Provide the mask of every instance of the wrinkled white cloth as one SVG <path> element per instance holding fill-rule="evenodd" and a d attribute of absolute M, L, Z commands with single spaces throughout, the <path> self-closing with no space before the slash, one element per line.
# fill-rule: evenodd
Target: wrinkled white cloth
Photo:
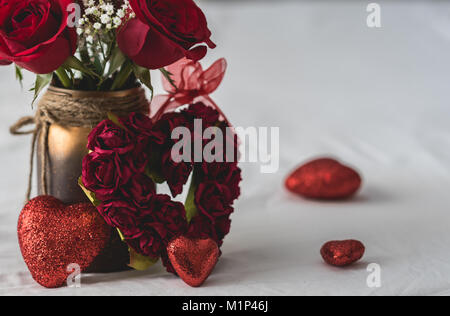
<path fill-rule="evenodd" d="M 280 171 L 274 174 L 261 174 L 257 164 L 243 164 L 244 174 L 242 197 L 237 204 L 231 233 L 223 246 L 224 254 L 216 269 L 203 287 L 194 290 L 158 266 L 149 271 L 83 276 L 81 288 L 43 289 L 32 280 L 22 259 L 17 243 L 16 224 L 26 186 L 30 138 L 9 136 L 7 127 L 20 116 L 31 114 L 31 76 L 27 76 L 23 93 L 14 81 L 12 67 L 0 69 L 1 116 L 0 143 L 0 295 L 105 295 L 133 294 L 153 295 L 450 295 L 450 61 L 450 4 L 439 1 L 379 1 L 382 9 L 382 29 L 369 29 L 366 25 L 366 3 L 358 1 L 222 2 L 202 1 L 218 46 L 205 60 L 205 66 L 220 57 L 226 56 L 230 65 L 225 81 L 213 96 L 236 126 L 280 126 Z M 364 186 L 356 198 L 346 202 L 318 202 L 306 200 L 287 193 L 282 186 L 285 176 L 302 161 L 325 155 L 335 156 L 359 169 L 364 178 Z M 362 262 L 341 270 L 325 265 L 319 254 L 320 247 L 326 240 L 357 238 L 366 244 L 367 250 Z M 367 265 L 377 263 L 381 269 L 381 288 L 369 288 Z"/>

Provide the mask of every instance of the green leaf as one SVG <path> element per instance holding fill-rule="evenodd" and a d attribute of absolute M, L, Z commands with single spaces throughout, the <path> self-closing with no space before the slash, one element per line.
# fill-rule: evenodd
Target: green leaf
<path fill-rule="evenodd" d="M 104 72 L 103 66 L 99 56 L 95 56 L 94 58 L 94 62 L 95 72 L 97 74 L 98 78 L 101 78 Z"/>
<path fill-rule="evenodd" d="M 120 71 L 114 81 L 112 85 L 111 90 L 112 91 L 120 90 L 126 83 L 133 71 L 132 63 L 130 61 L 126 61 L 122 66 Z"/>
<path fill-rule="evenodd" d="M 126 130 L 126 127 L 120 123 L 119 119 L 120 118 L 111 112 L 109 112 L 107 113 L 108 119 L 109 119 L 115 124 L 121 128 L 125 130 Z"/>
<path fill-rule="evenodd" d="M 152 84 L 150 70 L 146 68 L 138 66 L 139 65 L 133 64 L 133 71 L 137 79 L 139 79 L 145 86 L 149 88 L 152 94 L 152 98 L 154 90 Z"/>
<path fill-rule="evenodd" d="M 82 181 L 82 177 L 79 177 L 78 182 L 79 186 L 81 187 L 83 191 L 89 199 L 94 206 L 96 207 L 100 205 L 102 203 L 96 198 L 95 193 L 94 193 L 85 188 L 85 187 Z"/>
<path fill-rule="evenodd" d="M 197 189 L 197 185 L 195 177 L 195 173 L 194 171 L 190 186 L 189 192 L 185 202 L 186 218 L 188 223 L 199 213 L 198 209 L 195 203 L 195 194 Z"/>
<path fill-rule="evenodd" d="M 19 66 L 15 65 L 15 68 L 16 78 L 20 83 L 20 84 L 23 89 L 23 77 L 22 70 Z"/>
<path fill-rule="evenodd" d="M 177 90 L 178 88 L 175 83 L 175 82 L 172 78 L 173 74 L 169 72 L 164 68 L 160 68 L 160 70 L 163 75 L 172 86 Z"/>
<path fill-rule="evenodd" d="M 110 67 L 107 74 L 106 73 L 105 78 L 107 78 L 117 71 L 126 61 L 126 57 L 118 47 L 116 47 L 113 51 L 111 56 L 110 63 Z"/>
<path fill-rule="evenodd" d="M 159 258 L 155 259 L 145 256 L 139 254 L 130 247 L 129 249 L 130 255 L 130 263 L 128 266 L 138 271 L 145 271 L 147 270 L 156 263 L 158 262 Z"/>
<path fill-rule="evenodd" d="M 98 75 L 91 69 L 83 64 L 79 59 L 74 56 L 72 56 L 67 59 L 63 65 L 64 68 L 73 69 L 77 70 L 83 73 L 94 77 L 99 78 L 99 75 Z"/>
<path fill-rule="evenodd" d="M 52 74 L 40 74 L 36 76 L 35 86 L 29 91 L 34 91 L 34 97 L 32 103 L 33 105 L 34 103 L 42 91 L 47 85 L 49 85 L 52 79 Z"/>
<path fill-rule="evenodd" d="M 145 174 L 150 178 L 157 184 L 161 184 L 165 182 L 166 181 L 161 171 L 160 164 L 161 159 L 160 154 L 153 153 L 150 158 L 148 165 L 147 165 L 145 170 Z"/>

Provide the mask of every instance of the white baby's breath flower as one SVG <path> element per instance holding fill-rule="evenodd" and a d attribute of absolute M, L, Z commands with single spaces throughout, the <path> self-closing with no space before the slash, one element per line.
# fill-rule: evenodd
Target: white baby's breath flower
<path fill-rule="evenodd" d="M 109 24 L 111 21 L 111 17 L 109 15 L 105 14 L 103 14 L 100 18 L 102 24 Z"/>
<path fill-rule="evenodd" d="M 102 9 L 110 15 L 112 15 L 114 12 L 114 6 L 111 4 L 104 4 L 102 7 Z"/>
<path fill-rule="evenodd" d="M 76 32 L 77 32 L 78 35 L 82 35 L 83 33 L 83 29 L 81 28 L 77 28 Z"/>
<path fill-rule="evenodd" d="M 119 9 L 117 12 L 117 16 L 120 18 L 123 18 L 125 15 L 125 11 L 123 9 Z"/>
<path fill-rule="evenodd" d="M 110 30 L 113 28 L 111 23 L 110 23 L 106 25 L 106 27 L 109 31 Z"/>
<path fill-rule="evenodd" d="M 84 26 L 85 22 L 84 18 L 80 18 L 78 21 L 78 25 L 82 26 L 83 24 Z"/>
<path fill-rule="evenodd" d="M 122 19 L 118 17 L 115 17 L 113 20 L 114 25 L 117 27 L 121 25 L 122 23 Z"/>
<path fill-rule="evenodd" d="M 89 35 L 90 36 L 86 37 L 86 41 L 92 43 L 93 41 L 93 36 Z"/>
<path fill-rule="evenodd" d="M 94 9 L 93 7 L 89 7 L 85 9 L 85 14 L 88 15 L 92 15 L 94 13 Z"/>
<path fill-rule="evenodd" d="M 93 25 L 94 29 L 99 30 L 102 28 L 102 24 L 97 22 Z"/>

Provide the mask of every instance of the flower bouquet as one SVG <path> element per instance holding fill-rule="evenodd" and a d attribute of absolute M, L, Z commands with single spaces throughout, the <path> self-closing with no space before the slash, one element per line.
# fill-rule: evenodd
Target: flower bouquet
<path fill-rule="evenodd" d="M 131 256 L 130 266 L 136 269 L 146 269 L 160 258 L 169 272 L 176 273 L 191 285 L 200 285 L 211 271 L 220 253 L 219 248 L 229 231 L 234 202 L 240 194 L 241 172 L 237 165 L 238 140 L 225 115 L 209 96 L 221 83 L 227 64 L 223 58 L 204 71 L 199 62 L 206 54 L 208 49 L 215 47 L 203 13 L 193 0 L 82 0 L 0 0 L 0 65 L 15 65 L 17 79 L 22 80 L 24 70 L 36 73 L 34 88 L 35 101 L 47 87 L 39 101 L 35 116 L 22 119 L 10 129 L 13 134 L 33 134 L 31 167 L 36 145 L 39 165 L 39 193 L 45 196 L 51 195 L 67 204 L 85 202 L 85 194 L 121 241 L 125 242 Z M 25 223 L 20 223 L 19 238 L 24 258 L 37 281 L 42 274 L 26 249 L 33 249 L 34 240 L 27 240 Z M 160 71 L 167 94 L 155 96 L 151 78 L 152 70 Z M 41 198 L 24 209 L 29 214 L 52 204 L 55 209 L 61 204 Z M 167 183 L 172 196 L 157 193 L 157 185 Z M 172 199 L 181 194 L 190 182 L 185 204 Z M 60 281 L 50 280 L 47 274 L 41 284 L 59 285 Z M 35 124 L 35 129 L 25 133 L 21 129 L 26 124 Z M 147 100 L 143 86 L 151 91 L 151 100 Z M 63 275 L 64 266 L 59 262 L 58 271 Z M 106 257 L 110 263 L 114 257 L 109 253 Z M 27 194 L 29 200 L 31 182 Z"/>

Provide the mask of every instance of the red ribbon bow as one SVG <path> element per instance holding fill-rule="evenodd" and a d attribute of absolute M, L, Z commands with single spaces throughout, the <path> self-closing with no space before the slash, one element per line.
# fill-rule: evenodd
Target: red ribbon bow
<path fill-rule="evenodd" d="M 186 59 L 183 59 L 167 67 L 166 70 L 171 73 L 176 89 L 163 75 L 163 87 L 169 93 L 166 95 L 159 95 L 155 96 L 151 104 L 151 116 L 154 121 L 158 120 L 166 113 L 174 110 L 184 105 L 202 102 L 207 106 L 210 106 L 219 112 L 221 119 L 225 121 L 230 126 L 229 121 L 215 102 L 208 96 L 215 91 L 223 80 L 227 66 L 227 61 L 223 58 L 216 61 L 208 70 L 203 70 L 201 63 Z"/>

